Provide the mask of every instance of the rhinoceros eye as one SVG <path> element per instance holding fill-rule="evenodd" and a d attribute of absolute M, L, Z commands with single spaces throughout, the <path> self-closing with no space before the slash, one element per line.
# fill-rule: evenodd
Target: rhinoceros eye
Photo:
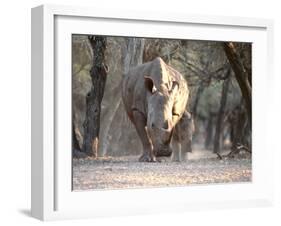
<path fill-rule="evenodd" d="M 175 116 L 179 116 L 179 115 L 176 110 L 174 106 L 172 109 L 172 115 Z"/>
<path fill-rule="evenodd" d="M 179 117 L 180 115 L 177 113 L 173 112 L 172 115 L 175 116 Z"/>

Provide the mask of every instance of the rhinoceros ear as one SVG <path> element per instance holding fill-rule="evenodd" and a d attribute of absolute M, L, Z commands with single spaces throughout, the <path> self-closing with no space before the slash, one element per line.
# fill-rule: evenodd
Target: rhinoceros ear
<path fill-rule="evenodd" d="M 144 76 L 145 84 L 146 89 L 153 94 L 154 93 L 156 92 L 156 88 L 154 84 L 154 82 L 152 78 L 148 76 Z"/>

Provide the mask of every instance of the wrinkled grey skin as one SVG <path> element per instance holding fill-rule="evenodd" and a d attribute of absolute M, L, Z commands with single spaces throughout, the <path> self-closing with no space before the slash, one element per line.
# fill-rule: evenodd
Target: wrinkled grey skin
<path fill-rule="evenodd" d="M 154 60 L 130 69 L 128 73 L 124 75 L 124 78 L 122 86 L 122 97 L 126 112 L 133 123 L 142 142 L 143 146 L 143 153 L 139 160 L 145 162 L 156 161 L 156 157 L 165 156 L 171 156 L 172 152 L 170 144 L 174 127 L 178 122 L 184 113 L 188 99 L 189 93 L 186 81 L 181 74 L 166 64 L 162 59 L 158 57 Z"/>
<path fill-rule="evenodd" d="M 189 112 L 185 111 L 182 117 L 175 127 L 172 139 L 172 149 L 173 147 L 172 161 L 185 161 L 187 158 L 187 154 L 188 152 L 192 152 L 192 137 L 194 133 L 195 128 L 194 126 L 194 122 L 192 116 Z"/>

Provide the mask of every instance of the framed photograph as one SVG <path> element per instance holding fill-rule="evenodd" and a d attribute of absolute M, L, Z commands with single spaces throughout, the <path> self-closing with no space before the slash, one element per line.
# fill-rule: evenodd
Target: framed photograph
<path fill-rule="evenodd" d="M 95 217 L 183 211 L 201 209 L 249 207 L 272 205 L 273 200 L 272 155 L 267 139 L 267 120 L 272 70 L 273 21 L 262 19 L 187 15 L 163 12 L 127 12 L 62 6 L 44 5 L 32 9 L 32 202 L 32 216 L 44 220 Z"/>

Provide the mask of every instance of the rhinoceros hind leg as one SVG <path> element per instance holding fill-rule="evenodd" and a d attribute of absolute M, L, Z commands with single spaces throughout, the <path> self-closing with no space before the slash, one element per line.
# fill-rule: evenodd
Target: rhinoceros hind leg
<path fill-rule="evenodd" d="M 184 148 L 182 148 L 181 153 L 181 160 L 183 161 L 188 160 L 188 153 L 192 152 L 192 148 L 191 143 L 192 143 L 191 139 L 189 140 L 185 143 L 184 144 Z"/>
<path fill-rule="evenodd" d="M 143 153 L 141 157 L 139 159 L 140 162 L 156 162 L 156 158 L 153 152 L 153 150 L 151 142 L 148 136 L 147 132 L 145 128 L 146 124 L 146 120 L 144 116 L 141 112 L 135 111 L 133 111 L 133 118 L 134 124 L 136 128 L 138 134 L 141 140 L 143 147 Z"/>
<path fill-rule="evenodd" d="M 185 150 L 181 150 L 181 161 L 186 161 L 187 160 L 187 156 L 188 156 L 186 151 Z"/>

